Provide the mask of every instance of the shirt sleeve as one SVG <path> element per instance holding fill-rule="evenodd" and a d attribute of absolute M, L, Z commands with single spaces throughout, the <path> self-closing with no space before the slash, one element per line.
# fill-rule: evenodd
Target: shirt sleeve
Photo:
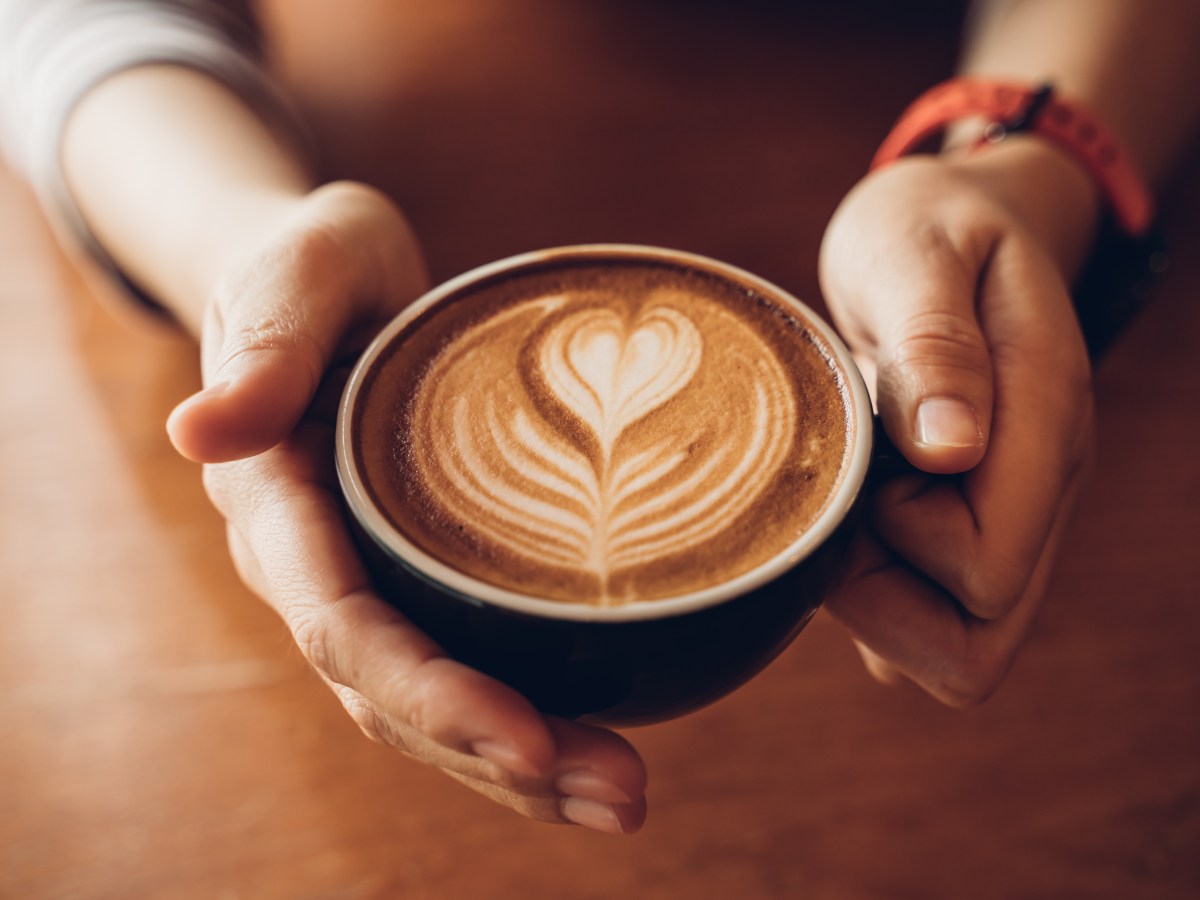
<path fill-rule="evenodd" d="M 177 64 L 204 71 L 227 85 L 275 127 L 283 128 L 307 143 L 298 119 L 260 65 L 259 36 L 249 15 L 235 13 L 232 5 L 205 0 L 0 0 L 0 148 L 11 166 L 31 184 L 61 236 L 84 249 L 118 278 L 119 271 L 92 235 L 70 193 L 61 165 L 60 145 L 64 126 L 75 104 L 96 84 L 121 70 L 145 64 Z"/>

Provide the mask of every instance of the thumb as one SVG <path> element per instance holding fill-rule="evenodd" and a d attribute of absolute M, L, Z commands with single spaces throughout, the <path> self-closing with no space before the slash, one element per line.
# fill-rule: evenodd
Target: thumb
<path fill-rule="evenodd" d="M 182 455 L 197 462 L 214 463 L 249 457 L 270 448 L 291 433 L 312 399 L 324 367 L 325 354 L 295 334 L 280 333 L 269 338 L 259 338 L 251 342 L 241 338 L 231 341 L 219 354 L 223 358 L 207 387 L 178 405 L 168 418 L 167 430 L 173 444 Z"/>
<path fill-rule="evenodd" d="M 918 468 L 935 473 L 964 472 L 981 462 L 987 445 L 992 413 L 993 389 L 991 357 L 976 314 L 976 293 L 982 280 L 979 266 L 959 253 L 946 237 L 926 245 L 900 245 L 874 284 L 867 284 L 862 312 L 867 331 L 873 334 L 876 344 L 877 404 L 886 431 L 903 455 Z"/>
<path fill-rule="evenodd" d="M 290 434 L 306 411 L 337 352 L 347 344 L 353 330 L 383 321 L 425 290 L 428 278 L 416 238 L 401 212 L 382 194 L 365 186 L 347 182 L 327 185 L 310 194 L 296 216 L 258 253 L 219 288 L 208 308 L 202 339 L 205 388 L 179 405 L 167 420 L 168 435 L 181 454 L 198 462 L 220 462 L 247 457 L 271 448 Z"/>
<path fill-rule="evenodd" d="M 180 454 L 199 462 L 221 462 L 250 456 L 270 448 L 290 434 L 308 407 L 336 349 L 356 317 L 351 266 L 328 233 L 315 228 L 280 240 L 218 291 L 210 305 L 202 339 L 205 388 L 179 405 L 167 420 L 167 431 Z"/>

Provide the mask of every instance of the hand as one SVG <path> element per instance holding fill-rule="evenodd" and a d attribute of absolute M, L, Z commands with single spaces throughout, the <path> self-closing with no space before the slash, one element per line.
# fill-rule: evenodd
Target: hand
<path fill-rule="evenodd" d="M 205 489 L 226 520 L 230 548 L 241 578 L 283 617 L 303 653 L 367 735 L 442 770 L 477 791 L 532 818 L 550 822 L 573 822 L 608 832 L 636 832 L 644 818 L 645 769 L 633 748 L 613 732 L 542 716 L 517 692 L 446 657 L 439 647 L 375 594 L 345 527 L 333 466 L 333 425 L 338 395 L 349 365 L 371 336 L 425 289 L 427 279 L 415 239 L 400 213 L 384 197 L 361 185 L 334 184 L 315 191 L 223 282 L 207 308 L 202 341 L 205 389 L 182 403 L 169 418 L 168 431 L 179 452 L 204 464 Z"/>
<path fill-rule="evenodd" d="M 957 162 L 928 158 L 906 159 L 863 180 L 842 203 L 827 231 L 821 252 L 821 278 L 832 316 L 863 370 L 889 437 L 908 460 L 924 472 L 959 477 L 902 476 L 885 483 L 870 499 L 868 523 L 855 548 L 849 577 L 828 601 L 828 609 L 850 629 L 871 672 L 885 682 L 907 677 L 948 705 L 982 702 L 1003 680 L 1033 620 L 1089 454 L 1092 435 L 1090 369 L 1063 275 L 1087 234 L 1055 232 L 1063 222 L 1091 224 L 1095 199 L 1060 179 L 1065 159 L 1037 156 L 1051 151 L 1027 145 L 1001 157 L 999 148 Z"/>

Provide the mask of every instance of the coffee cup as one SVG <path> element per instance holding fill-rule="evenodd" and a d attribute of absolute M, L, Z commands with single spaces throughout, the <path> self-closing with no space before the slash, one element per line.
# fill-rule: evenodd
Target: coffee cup
<path fill-rule="evenodd" d="M 784 290 L 731 265 L 680 251 L 630 245 L 579 245 L 524 254 L 480 267 L 431 290 L 384 328 L 360 359 L 344 390 L 337 425 L 336 462 L 352 529 L 381 595 L 458 659 L 511 685 L 546 713 L 613 725 L 642 724 L 681 715 L 715 700 L 751 679 L 790 643 L 814 614 L 844 560 L 872 460 L 873 424 L 869 395 L 846 347 L 820 317 Z"/>

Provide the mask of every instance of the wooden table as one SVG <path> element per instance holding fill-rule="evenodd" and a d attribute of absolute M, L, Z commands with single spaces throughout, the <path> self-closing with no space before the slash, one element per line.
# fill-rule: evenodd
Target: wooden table
<path fill-rule="evenodd" d="M 912 689 L 884 689 L 869 679 L 841 628 L 822 615 L 767 672 L 734 696 L 683 720 L 630 732 L 651 768 L 650 818 L 642 834 L 626 840 L 528 822 L 423 767 L 366 741 L 292 647 L 280 622 L 239 584 L 225 553 L 221 521 L 204 499 L 197 468 L 173 454 L 162 429 L 168 411 L 197 385 L 194 346 L 170 328 L 134 327 L 113 318 L 60 255 L 25 188 L 0 173 L 0 896 L 8 898 L 851 898 L 1197 897 L 1200 893 L 1200 365 L 1199 178 L 1193 173 L 1173 195 L 1166 222 L 1176 259 L 1153 305 L 1098 370 L 1099 462 L 1071 528 L 1037 628 L 1003 690 L 981 709 L 954 713 Z M 951 69 L 958 23 L 944 11 L 907 23 L 898 14 L 798 13 L 781 4 L 484 2 L 338 5 L 279 0 L 266 8 L 280 66 L 315 124 L 331 173 L 366 178 L 390 190 L 414 217 L 439 279 L 515 251 L 586 240 L 642 241 L 711 253 L 815 298 L 815 256 L 824 223 L 903 103 Z"/>

